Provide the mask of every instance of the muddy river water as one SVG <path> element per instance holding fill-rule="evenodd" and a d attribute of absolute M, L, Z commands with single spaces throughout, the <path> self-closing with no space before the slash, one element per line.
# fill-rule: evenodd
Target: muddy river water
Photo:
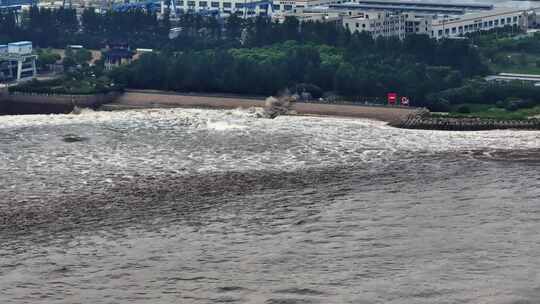
<path fill-rule="evenodd" d="M 540 132 L 515 131 L 453 132 L 393 129 L 380 122 L 352 119 L 281 116 L 274 120 L 258 119 L 251 111 L 167 110 L 112 112 L 85 112 L 79 115 L 0 116 L 0 303 L 455 303 L 540 303 Z"/>

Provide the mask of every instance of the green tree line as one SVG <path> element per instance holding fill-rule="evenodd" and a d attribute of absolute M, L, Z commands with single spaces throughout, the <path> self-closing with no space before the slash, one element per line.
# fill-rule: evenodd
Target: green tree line
<path fill-rule="evenodd" d="M 164 52 L 145 55 L 132 64 L 115 70 L 111 76 L 119 83 L 132 88 L 189 91 L 219 92 L 268 95 L 277 93 L 285 88 L 293 88 L 301 84 L 309 84 L 323 91 L 332 91 L 353 100 L 365 97 L 382 97 L 388 92 L 394 91 L 420 101 L 428 94 L 461 85 L 463 77 L 473 76 L 485 71 L 485 67 L 477 59 L 473 50 L 463 41 L 435 41 L 422 36 L 409 36 L 405 40 L 383 39 L 373 40 L 369 35 L 355 34 L 350 37 L 349 46 L 339 47 L 316 43 L 304 43 L 292 40 L 264 47 L 196 50 L 177 52 Z M 411 45 L 418 46 L 429 43 L 429 48 L 414 49 Z"/>
<path fill-rule="evenodd" d="M 123 12 L 108 11 L 104 13 L 99 13 L 93 8 L 86 8 L 78 20 L 75 9 L 64 8 L 56 9 L 40 8 L 33 6 L 28 11 L 24 11 L 19 18 L 11 11 L 0 13 L 0 42 L 8 42 L 20 40 L 28 40 L 33 42 L 35 46 L 44 48 L 48 47 L 63 48 L 68 44 L 81 44 L 88 48 L 102 48 L 108 41 L 121 39 L 128 41 L 135 45 L 146 46 L 146 45 L 157 46 L 167 41 L 168 28 L 163 22 L 159 22 L 155 14 L 141 9 L 136 9 Z"/>

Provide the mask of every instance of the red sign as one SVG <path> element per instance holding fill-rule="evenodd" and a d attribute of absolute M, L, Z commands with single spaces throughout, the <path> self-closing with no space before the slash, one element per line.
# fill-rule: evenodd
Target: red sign
<path fill-rule="evenodd" d="M 409 106 L 410 100 L 409 102 L 409 98 L 404 96 L 404 97 L 401 98 L 401 105 L 405 106 Z"/>
<path fill-rule="evenodd" d="M 397 100 L 397 93 L 388 93 L 387 95 L 388 103 L 392 105 L 395 105 Z"/>

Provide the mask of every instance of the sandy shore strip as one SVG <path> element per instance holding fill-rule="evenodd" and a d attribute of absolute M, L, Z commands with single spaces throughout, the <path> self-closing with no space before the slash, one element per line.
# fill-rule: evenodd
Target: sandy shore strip
<path fill-rule="evenodd" d="M 158 91 L 127 91 L 113 103 L 105 106 L 105 110 L 114 110 L 144 108 L 175 107 L 196 108 L 225 109 L 247 108 L 254 107 L 263 107 L 265 102 L 263 98 L 257 97 L 242 97 L 222 95 L 210 95 L 188 94 Z M 364 118 L 392 122 L 401 119 L 415 111 L 415 108 L 351 105 L 337 104 L 326 104 L 297 102 L 293 105 L 292 110 L 296 111 L 299 115 L 311 115 L 334 116 Z"/>

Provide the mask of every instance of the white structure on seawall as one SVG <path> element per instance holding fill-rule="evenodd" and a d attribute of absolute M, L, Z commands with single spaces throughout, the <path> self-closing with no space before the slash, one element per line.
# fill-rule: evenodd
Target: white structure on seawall
<path fill-rule="evenodd" d="M 0 80 L 17 81 L 24 79 L 32 78 L 36 76 L 36 64 L 37 56 L 32 54 L 32 42 L 26 41 L 8 43 L 7 45 L 0 45 Z"/>

